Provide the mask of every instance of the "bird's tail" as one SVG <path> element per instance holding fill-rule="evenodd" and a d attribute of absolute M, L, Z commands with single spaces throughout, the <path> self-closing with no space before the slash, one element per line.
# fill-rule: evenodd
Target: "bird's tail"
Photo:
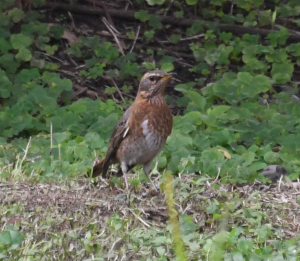
<path fill-rule="evenodd" d="M 102 160 L 93 167 L 93 171 L 92 176 L 93 178 L 98 176 L 102 174 L 103 172 L 103 167 L 105 159 L 105 158 L 106 157 L 102 158 Z"/>

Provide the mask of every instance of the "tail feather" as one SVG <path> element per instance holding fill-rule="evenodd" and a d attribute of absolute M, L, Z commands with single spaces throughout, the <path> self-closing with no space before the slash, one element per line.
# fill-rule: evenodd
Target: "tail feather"
<path fill-rule="evenodd" d="M 93 172 L 92 176 L 93 178 L 98 176 L 102 174 L 103 172 L 103 167 L 105 159 L 105 156 L 102 160 L 93 167 Z"/>

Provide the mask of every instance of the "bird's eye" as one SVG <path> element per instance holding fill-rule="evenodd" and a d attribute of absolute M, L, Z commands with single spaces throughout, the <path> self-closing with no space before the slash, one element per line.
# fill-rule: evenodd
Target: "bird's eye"
<path fill-rule="evenodd" d="M 154 76 L 150 76 L 149 78 L 151 82 L 155 81 L 155 77 Z"/>

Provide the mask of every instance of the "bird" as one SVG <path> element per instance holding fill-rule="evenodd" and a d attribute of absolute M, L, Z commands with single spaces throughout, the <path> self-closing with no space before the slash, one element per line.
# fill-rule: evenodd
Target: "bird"
<path fill-rule="evenodd" d="M 173 125 L 173 116 L 164 98 L 164 92 L 167 85 L 174 73 L 170 73 L 160 70 L 154 70 L 144 74 L 140 81 L 138 91 L 135 99 L 132 105 L 126 110 L 114 129 L 109 141 L 106 156 L 98 163 L 93 168 L 92 177 L 96 177 L 102 174 L 102 177 L 106 178 L 109 166 L 113 164 L 120 163 L 121 169 L 117 172 L 116 176 L 120 177 L 124 175 L 124 179 L 127 191 L 129 189 L 127 175 L 130 170 L 137 165 L 142 165 L 145 173 L 155 190 L 158 190 L 149 176 L 153 159 L 158 155 L 163 148 L 169 135 L 171 134 Z"/>

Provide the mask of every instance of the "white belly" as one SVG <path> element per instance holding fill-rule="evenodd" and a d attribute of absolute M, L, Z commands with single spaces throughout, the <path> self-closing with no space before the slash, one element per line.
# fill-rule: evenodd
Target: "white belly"
<path fill-rule="evenodd" d="M 144 120 L 141 126 L 143 130 L 143 136 L 136 139 L 135 139 L 129 147 L 132 147 L 129 149 L 128 147 L 127 153 L 124 154 L 123 157 L 122 161 L 127 163 L 127 165 L 133 165 L 140 164 L 142 165 L 148 162 L 148 161 L 152 161 L 155 156 L 160 152 L 165 144 L 165 140 L 162 141 L 161 135 L 157 135 L 153 129 L 149 128 L 148 124 L 148 120 Z"/>

